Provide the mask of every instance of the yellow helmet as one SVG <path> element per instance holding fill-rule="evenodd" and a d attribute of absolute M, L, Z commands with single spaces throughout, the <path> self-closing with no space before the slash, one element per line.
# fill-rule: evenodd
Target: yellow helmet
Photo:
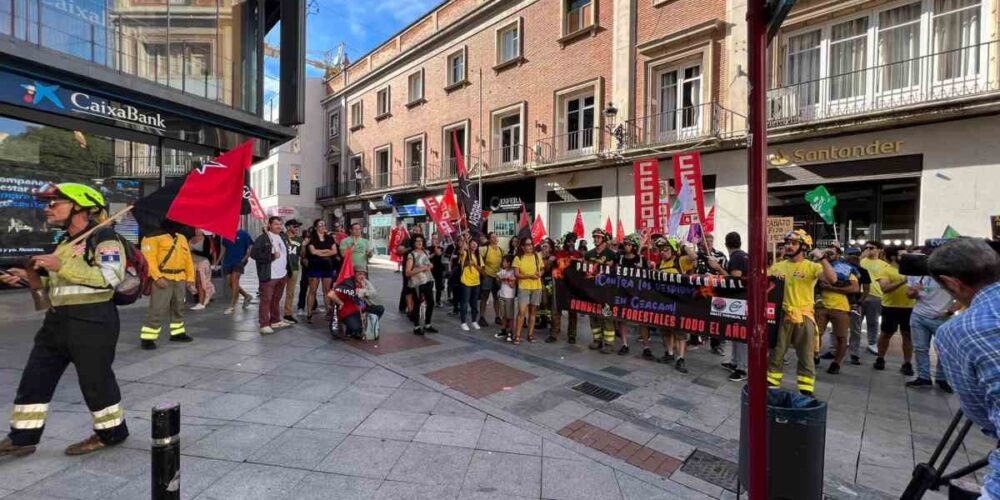
<path fill-rule="evenodd" d="M 809 248 L 813 248 L 813 239 L 805 230 L 801 229 L 796 229 L 786 234 L 784 241 L 797 241 L 801 243 L 804 247 Z"/>
<path fill-rule="evenodd" d="M 99 191 L 87 185 L 76 183 L 67 183 L 51 184 L 51 183 L 36 192 L 36 197 L 40 199 L 65 199 L 71 201 L 82 208 L 95 208 L 102 209 L 106 208 L 105 199 Z"/>

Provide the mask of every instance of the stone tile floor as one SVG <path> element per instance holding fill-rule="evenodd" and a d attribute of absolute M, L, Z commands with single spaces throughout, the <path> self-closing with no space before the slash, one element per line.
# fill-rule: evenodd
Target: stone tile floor
<path fill-rule="evenodd" d="M 620 442 L 682 463 L 696 451 L 735 461 L 738 453 L 741 384 L 727 382 L 719 358 L 702 349 L 689 354 L 689 376 L 639 358 L 636 351 L 627 356 L 603 355 L 563 343 L 510 345 L 493 340 L 494 327 L 477 332 L 460 332 L 455 318 L 436 310 L 438 333 L 417 341 L 406 319 L 394 311 L 400 281 L 390 267 L 378 265 L 373 277 L 389 310 L 382 322 L 383 340 L 363 345 L 331 341 L 320 320 L 261 338 L 256 331 L 256 307 L 225 317 L 217 306 L 187 315 L 188 329 L 198 340 L 180 347 L 164 341 L 156 352 L 137 349 L 143 306 L 124 308 L 116 367 L 132 435 L 123 446 L 83 458 L 65 457 L 61 448 L 89 433 L 90 421 L 70 367 L 55 394 L 42 445 L 37 453 L 24 459 L 0 461 L 0 498 L 141 498 L 149 495 L 149 408 L 160 401 L 182 403 L 182 491 L 184 498 L 573 498 L 736 498 L 734 493 L 672 467 L 651 472 L 557 434 L 568 426 L 595 428 L 606 442 Z M 829 403 L 824 490 L 829 498 L 898 498 L 915 462 L 926 460 L 958 405 L 956 398 L 934 391 L 904 391 L 897 350 L 883 373 L 873 371 L 867 354 L 862 367 L 848 366 L 836 377 L 819 373 L 818 396 Z M 8 414 L 40 315 L 23 313 L 31 308 L 26 295 L 0 294 L 0 316 L 4 321 L 4 341 L 0 346 L 0 413 Z M 953 463 L 963 465 L 984 455 L 992 446 L 986 438 L 971 435 Z M 623 393 L 608 403 L 570 389 L 583 380 Z M 479 371 L 468 367 L 487 367 L 492 378 L 471 381 Z M 581 321 L 580 338 L 585 339 L 586 321 Z"/>

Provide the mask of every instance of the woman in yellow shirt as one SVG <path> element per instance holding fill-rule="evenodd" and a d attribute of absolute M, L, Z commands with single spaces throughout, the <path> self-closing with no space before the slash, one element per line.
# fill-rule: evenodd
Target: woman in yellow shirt
<path fill-rule="evenodd" d="M 662 237 L 655 242 L 660 252 L 660 258 L 657 269 L 668 274 L 688 274 L 694 267 L 691 258 L 680 255 L 680 244 L 673 238 L 668 239 Z M 687 335 L 681 332 L 664 328 L 662 332 L 665 353 L 659 361 L 663 363 L 673 363 L 676 370 L 682 373 L 688 373 L 685 363 L 684 357 L 686 353 L 687 341 Z"/>
<path fill-rule="evenodd" d="M 534 245 L 530 239 L 525 239 L 522 243 L 522 254 L 514 258 L 513 267 L 518 284 L 518 290 L 517 294 L 519 310 L 516 320 L 516 327 L 514 339 L 514 345 L 520 344 L 520 337 L 525 316 L 528 320 L 528 333 L 527 340 L 535 343 L 534 332 L 537 309 L 541 302 L 542 288 L 541 276 L 544 270 L 544 261 L 535 251 Z"/>
<path fill-rule="evenodd" d="M 479 243 L 474 239 L 470 239 L 465 250 L 460 254 L 459 263 L 461 267 L 460 284 L 460 313 L 461 329 L 465 331 L 472 329 L 478 330 L 481 328 L 477 321 L 478 320 L 481 283 L 481 276 L 484 263 L 479 250 Z M 471 321 L 467 321 L 471 313 Z"/>

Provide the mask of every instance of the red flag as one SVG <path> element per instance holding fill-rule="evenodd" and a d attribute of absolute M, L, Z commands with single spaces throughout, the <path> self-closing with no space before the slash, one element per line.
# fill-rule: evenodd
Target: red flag
<path fill-rule="evenodd" d="M 244 197 L 248 200 L 250 207 L 250 213 L 256 220 L 265 220 L 266 216 L 260 203 L 259 199 L 256 194 L 250 186 L 244 184 Z"/>
<path fill-rule="evenodd" d="M 391 262 L 401 262 L 401 256 L 397 254 L 396 249 L 408 236 L 408 231 L 405 226 L 398 226 L 391 231 L 388 247 Z"/>
<path fill-rule="evenodd" d="M 704 222 L 704 231 L 706 235 L 714 232 L 715 216 L 715 207 L 714 204 L 706 216 L 706 220 Z"/>
<path fill-rule="evenodd" d="M 342 266 L 333 287 L 335 287 L 348 279 L 354 278 L 355 272 L 352 255 L 353 251 L 353 247 L 347 247 L 344 251 L 342 256 L 343 260 Z"/>
<path fill-rule="evenodd" d="M 617 226 L 616 243 L 624 243 L 625 231 L 622 222 L 619 218 L 617 222 Z"/>
<path fill-rule="evenodd" d="M 586 232 L 583 220 L 582 213 L 580 209 L 578 209 L 574 225 L 573 230 L 578 239 L 584 239 Z"/>
<path fill-rule="evenodd" d="M 445 192 L 441 201 L 441 215 L 444 219 L 449 220 L 457 219 L 459 216 L 457 201 L 451 182 L 449 182 L 446 186 Z"/>
<path fill-rule="evenodd" d="M 522 201 L 521 207 L 521 211 L 520 218 L 518 226 L 519 230 L 523 229 L 527 227 L 531 224 L 530 219 L 525 206 Z"/>
<path fill-rule="evenodd" d="M 531 232 L 532 241 L 534 245 L 538 245 L 547 233 L 540 215 L 536 215 L 533 225 L 532 223 Z"/>
<path fill-rule="evenodd" d="M 230 241 L 234 240 L 239 225 L 244 189 L 244 173 L 252 164 L 253 142 L 249 140 L 239 146 L 202 165 L 189 173 L 167 213 L 167 218 L 176 222 L 215 233 Z"/>
<path fill-rule="evenodd" d="M 437 228 L 442 238 L 450 238 L 455 231 L 455 229 L 450 220 L 441 217 L 441 205 L 434 196 L 424 197 L 423 199 L 427 212 L 431 217 Z"/>
<path fill-rule="evenodd" d="M 605 228 L 605 232 L 609 237 L 613 234 L 613 230 L 611 220 L 610 222 L 610 217 L 607 217 L 606 222 Z"/>

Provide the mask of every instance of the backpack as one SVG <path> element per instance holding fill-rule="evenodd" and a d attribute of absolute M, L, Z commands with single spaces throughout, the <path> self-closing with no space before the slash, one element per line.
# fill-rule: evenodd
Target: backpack
<path fill-rule="evenodd" d="M 152 284 L 149 273 L 148 263 L 139 248 L 111 228 L 98 231 L 87 240 L 88 255 L 93 264 L 93 252 L 97 245 L 98 238 L 109 236 L 115 238 L 122 246 L 124 250 L 124 271 L 122 281 L 115 287 L 112 302 L 117 305 L 121 306 L 133 304 L 142 296 L 151 294 Z"/>
<path fill-rule="evenodd" d="M 366 324 L 364 330 L 364 339 L 370 341 L 379 339 L 380 335 L 380 319 L 378 315 L 372 314 L 366 314 Z"/>

